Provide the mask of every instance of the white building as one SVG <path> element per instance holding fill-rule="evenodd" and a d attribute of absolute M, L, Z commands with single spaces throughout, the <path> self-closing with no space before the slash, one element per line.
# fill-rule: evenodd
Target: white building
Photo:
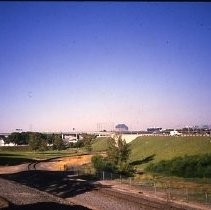
<path fill-rule="evenodd" d="M 170 131 L 170 136 L 181 136 L 183 134 L 181 133 L 180 133 L 176 130 L 172 130 L 174 131 Z"/>
<path fill-rule="evenodd" d="M 4 146 L 4 141 L 1 137 L 0 140 L 0 146 Z"/>

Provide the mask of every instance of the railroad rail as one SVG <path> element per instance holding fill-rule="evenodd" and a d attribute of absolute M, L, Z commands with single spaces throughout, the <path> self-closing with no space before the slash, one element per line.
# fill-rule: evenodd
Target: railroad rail
<path fill-rule="evenodd" d="M 153 200 L 142 195 L 137 195 L 128 193 L 120 192 L 119 192 L 116 190 L 105 188 L 99 188 L 98 191 L 99 192 L 102 194 L 117 198 L 118 199 L 123 201 L 127 201 L 138 204 L 140 207 L 140 209 L 155 209 L 153 210 L 160 209 L 164 209 L 181 210 L 187 210 L 188 208 L 182 206 L 174 203 L 172 202 L 162 201 L 153 199 Z"/>
<path fill-rule="evenodd" d="M 87 201 L 87 208 L 93 207 L 93 209 L 119 209 L 115 207 L 120 205 L 124 206 L 125 205 L 129 207 L 126 209 L 135 209 L 156 210 L 160 209 L 173 210 L 190 210 L 197 209 L 185 205 L 173 202 L 169 200 L 163 200 L 152 198 L 141 193 L 132 193 L 125 191 L 119 191 L 122 190 L 117 188 L 115 189 L 111 188 L 98 184 L 84 180 L 83 185 L 83 189 L 86 189 L 84 193 L 79 194 L 78 201 L 76 196 L 77 203 L 86 207 L 84 201 Z M 28 171 L 35 171 L 39 174 L 38 168 L 38 164 L 43 161 L 37 161 L 28 164 Z M 57 194 L 57 198 L 61 196 L 56 193 L 59 189 L 55 189 L 54 194 L 52 190 L 52 192 L 55 196 Z M 66 179 L 66 184 L 69 184 L 69 179 Z M 71 176 L 71 179 L 75 179 L 74 176 Z M 66 177 L 65 173 L 61 175 Z M 76 187 L 74 190 L 78 190 Z M 111 202 L 109 203 L 109 208 L 107 203 Z M 77 175 L 75 177 L 77 180 Z M 68 197 L 65 198 L 68 200 Z M 127 208 L 122 208 L 125 209 Z"/>
<path fill-rule="evenodd" d="M 29 163 L 27 167 L 28 171 L 31 171 L 36 170 L 36 165 L 40 162 L 36 162 L 32 163 Z"/>

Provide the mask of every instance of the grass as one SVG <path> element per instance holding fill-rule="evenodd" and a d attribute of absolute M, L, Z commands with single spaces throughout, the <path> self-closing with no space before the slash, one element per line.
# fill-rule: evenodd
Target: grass
<path fill-rule="evenodd" d="M 4 154 L 0 154 L 0 166 L 11 166 L 20 164 L 25 163 L 31 162 L 35 161 L 35 160 L 28 158 L 25 157 L 21 155 L 16 154 L 12 154 L 2 153 Z"/>
<path fill-rule="evenodd" d="M 211 153 L 211 138 L 203 136 L 205 137 L 200 136 L 194 137 L 172 137 L 168 136 L 164 137 L 156 136 L 142 136 L 144 137 L 139 137 L 130 143 L 131 149 L 131 161 L 135 161 L 144 159 L 150 156 L 154 155 L 153 160 L 139 166 L 139 168 L 145 168 L 150 162 L 154 163 L 158 162 L 162 160 L 169 160 L 175 157 L 183 156 L 188 155 L 197 155 Z"/>
<path fill-rule="evenodd" d="M 108 137 L 98 137 L 97 140 L 96 138 L 92 144 L 93 153 L 94 152 L 99 152 L 107 150 L 108 146 Z"/>
<path fill-rule="evenodd" d="M 134 178 L 135 182 L 142 183 L 145 185 L 150 183 L 152 187 L 156 182 L 156 187 L 162 189 L 168 188 L 171 192 L 173 194 L 177 194 L 177 190 L 181 197 L 186 197 L 185 193 L 188 189 L 189 197 L 192 193 L 192 196 L 196 196 L 196 198 L 191 200 L 198 200 L 202 196 L 204 202 L 205 200 L 205 192 L 207 192 L 210 196 L 211 194 L 211 179 L 193 178 L 192 179 L 177 177 L 173 177 L 163 176 L 159 174 L 155 175 L 151 175 L 147 173 L 143 175 L 142 176 L 138 175 Z"/>
<path fill-rule="evenodd" d="M 146 166 L 151 163 L 155 163 L 164 160 L 170 160 L 173 158 L 181 156 L 190 155 L 211 154 L 211 138 L 206 136 L 180 137 L 172 137 L 168 136 L 164 137 L 158 136 L 142 136 L 144 137 L 139 137 L 134 140 L 130 143 L 131 151 L 130 162 L 146 162 L 135 167 L 143 171 Z M 174 188 L 187 188 L 191 190 L 207 191 L 207 192 L 211 193 L 211 179 L 207 178 L 194 178 L 170 177 L 159 174 L 145 173 L 141 175 L 136 174 L 134 178 L 138 181 L 149 182 L 150 180 L 153 182 L 155 181 L 165 186 L 166 185 L 170 186 Z M 150 161 L 139 161 L 144 160 L 151 159 L 148 157 L 153 157 L 152 160 Z"/>
<path fill-rule="evenodd" d="M 32 162 L 38 160 L 42 160 L 59 157 L 70 156 L 74 155 L 76 154 L 76 150 L 74 149 L 70 149 L 66 150 L 58 151 L 52 150 L 41 152 L 34 152 L 26 151 L 28 152 L 22 151 L 15 151 L 17 152 L 11 151 L 0 151 L 0 166 L 6 166 L 6 165 L 10 166 L 19 164 Z M 77 154 L 80 154 L 80 150 L 79 152 Z"/>
<path fill-rule="evenodd" d="M 50 150 L 41 152 L 37 151 L 37 152 L 30 151 L 29 147 L 27 146 L 25 147 L 7 147 L 9 148 L 4 147 L 0 147 L 0 166 L 10 166 L 19 164 L 32 162 L 38 160 L 42 160 L 59 157 L 64 157 L 68 156 L 81 155 L 88 153 L 87 152 L 84 148 L 78 149 L 74 148 L 70 148 L 66 150 L 56 151 L 58 150 Z M 97 139 L 96 139 L 92 146 L 93 146 L 93 152 L 100 152 L 104 150 L 104 148 L 107 148 L 107 143 L 106 138 L 102 137 Z"/>
<path fill-rule="evenodd" d="M 179 137 L 163 136 L 142 136 L 144 137 L 139 137 L 134 140 L 130 143 L 131 150 L 131 154 L 130 161 L 134 162 L 134 161 L 143 163 L 145 164 L 140 164 L 139 168 L 145 168 L 150 162 L 154 163 L 158 162 L 162 160 L 169 160 L 175 157 L 183 156 L 188 155 L 198 155 L 202 154 L 211 153 L 211 138 L 206 136 Z M 97 152 L 104 151 L 108 149 L 107 138 L 105 137 L 100 137 L 95 140 L 92 145 L 93 152 Z M 140 160 L 146 159 L 146 161 L 140 161 Z M 148 160 L 153 159 L 152 161 L 147 161 Z"/>
<path fill-rule="evenodd" d="M 172 137 L 168 136 L 164 137 L 156 136 L 142 136 L 144 137 L 139 137 L 130 143 L 131 149 L 132 150 L 130 160 L 133 161 L 137 161 L 145 159 L 147 160 L 147 157 L 154 155 L 152 161 L 145 161 L 145 163 L 138 166 L 139 169 L 143 169 L 151 162 L 158 162 L 161 160 L 169 160 L 175 157 L 187 155 L 195 155 L 202 154 L 211 153 L 211 137 Z M 70 156 L 76 154 L 76 151 L 75 149 L 70 149 L 66 150 L 60 151 L 51 150 L 43 152 L 17 151 L 0 151 L 0 165 L 8 165 L 21 163 L 32 160 L 53 158 L 55 157 Z M 108 137 L 99 137 L 92 143 L 93 152 L 100 152 L 105 151 L 108 147 L 107 141 Z M 80 152 L 77 153 L 78 155 Z"/>

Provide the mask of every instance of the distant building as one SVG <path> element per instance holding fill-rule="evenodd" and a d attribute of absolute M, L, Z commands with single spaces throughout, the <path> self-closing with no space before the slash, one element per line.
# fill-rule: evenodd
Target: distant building
<path fill-rule="evenodd" d="M 4 144 L 5 144 L 3 139 L 0 137 L 0 146 L 4 146 Z"/>
<path fill-rule="evenodd" d="M 179 132 L 176 130 L 172 130 L 174 131 L 170 131 L 170 136 L 181 136 L 183 134 Z"/>
<path fill-rule="evenodd" d="M 76 133 L 71 133 L 73 134 L 62 134 L 62 138 L 65 144 L 72 143 L 76 143 L 78 141 L 79 137 L 80 136 Z"/>
<path fill-rule="evenodd" d="M 147 128 L 147 132 L 157 134 L 155 133 L 160 133 L 162 130 L 162 128 L 158 127 L 154 127 L 156 128 Z"/>
<path fill-rule="evenodd" d="M 15 132 L 22 133 L 24 131 L 21 129 L 17 128 L 15 131 Z"/>
<path fill-rule="evenodd" d="M 124 124 L 119 124 L 115 126 L 115 130 L 119 132 L 129 131 L 128 130 L 128 126 L 127 126 Z"/>

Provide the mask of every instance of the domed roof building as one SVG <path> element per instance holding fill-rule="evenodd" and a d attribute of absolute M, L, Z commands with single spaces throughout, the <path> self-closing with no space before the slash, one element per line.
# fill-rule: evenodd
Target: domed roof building
<path fill-rule="evenodd" d="M 124 124 L 119 124 L 115 126 L 115 130 L 120 132 L 127 131 L 128 131 L 128 126 L 127 126 Z"/>

